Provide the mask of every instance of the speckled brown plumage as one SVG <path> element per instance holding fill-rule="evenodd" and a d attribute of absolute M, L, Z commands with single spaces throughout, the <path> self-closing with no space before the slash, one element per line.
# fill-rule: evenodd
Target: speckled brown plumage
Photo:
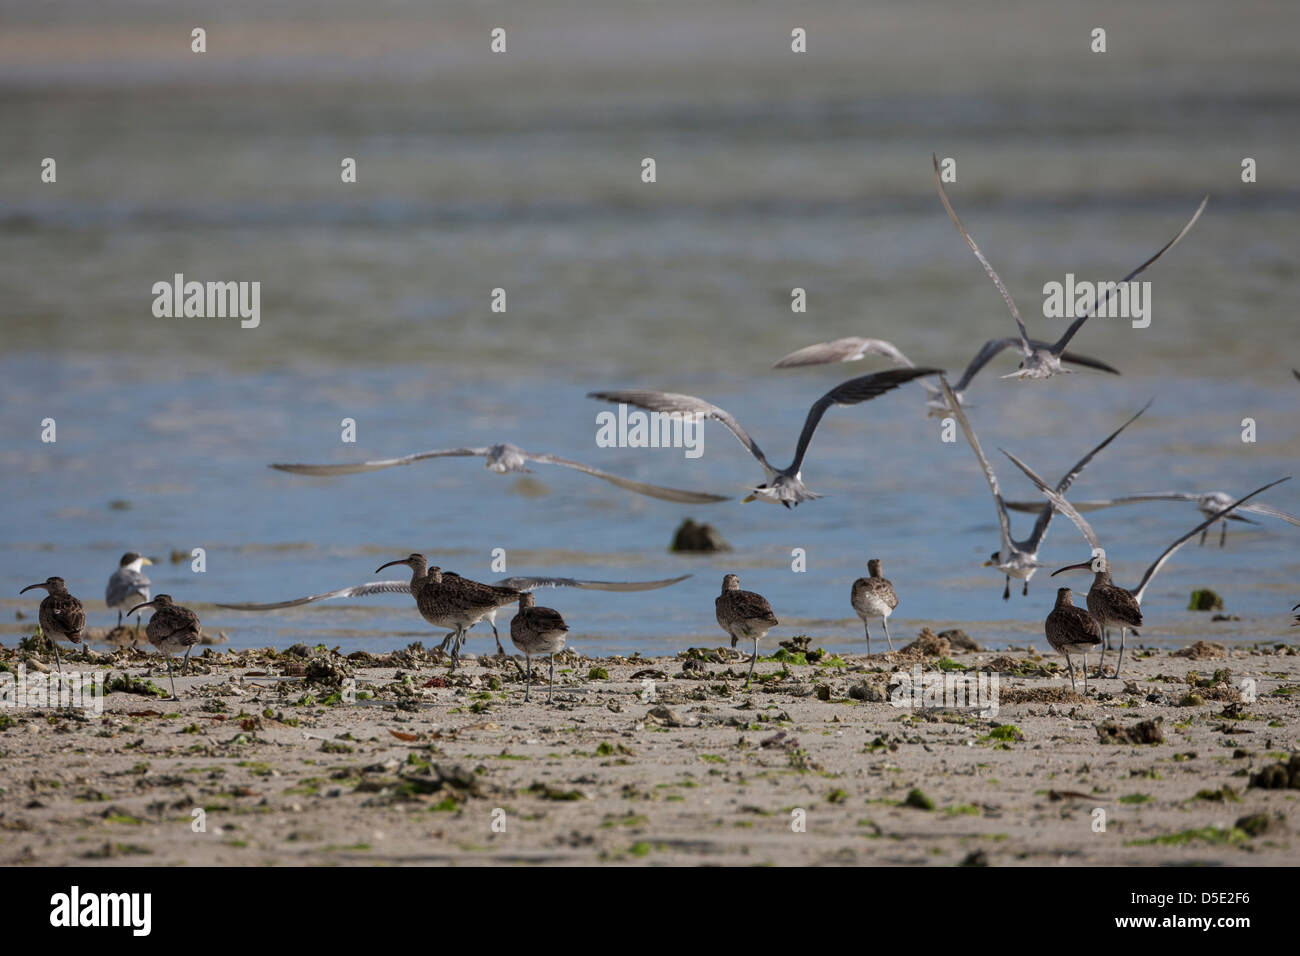
<path fill-rule="evenodd" d="M 376 573 L 391 565 L 406 564 L 412 570 L 411 589 L 421 615 L 429 624 L 453 631 L 441 644 L 443 650 L 451 643 L 452 669 L 456 666 L 465 631 L 497 609 L 518 601 L 522 592 L 516 589 L 484 584 L 435 567 L 428 567 L 425 556 L 413 553 L 406 558 L 382 565 Z M 504 654 L 495 623 L 490 621 L 499 652 Z"/>
<path fill-rule="evenodd" d="M 1101 643 L 1101 628 L 1089 612 L 1073 605 L 1071 588 L 1059 588 L 1056 603 L 1045 622 L 1045 635 L 1052 648 L 1065 655 L 1073 687 L 1075 686 L 1075 678 L 1070 653 L 1082 653 L 1084 657 L 1085 696 L 1087 692 L 1087 652 Z"/>
<path fill-rule="evenodd" d="M 871 559 L 868 563 L 869 576 L 857 579 L 852 586 L 851 595 L 851 603 L 859 617 L 863 620 L 867 643 L 867 651 L 870 655 L 870 645 L 869 620 L 875 618 L 880 619 L 891 650 L 893 650 L 892 639 L 888 633 L 887 620 L 898 604 L 898 598 L 891 582 L 882 576 L 882 565 L 880 559 Z"/>
<path fill-rule="evenodd" d="M 58 670 L 61 675 L 61 661 L 56 641 L 63 638 L 74 644 L 81 644 L 86 621 L 85 612 L 81 602 L 68 592 L 64 579 L 53 575 L 44 582 L 27 586 L 21 590 L 20 594 L 35 588 L 45 589 L 48 593 L 39 606 L 38 617 L 42 632 L 53 646 Z"/>
<path fill-rule="evenodd" d="M 1113 584 L 1108 569 L 1094 572 L 1094 580 L 1086 598 L 1087 608 L 1102 629 L 1103 641 L 1097 676 L 1104 676 L 1103 665 L 1109 628 L 1119 627 L 1121 631 L 1121 640 L 1115 675 L 1119 676 L 1126 640 L 1127 629 L 1142 626 L 1143 620 L 1140 606 L 1133 594 L 1123 587 Z"/>
<path fill-rule="evenodd" d="M 559 612 L 550 608 L 537 606 L 533 595 L 527 591 L 519 595 L 519 612 L 512 618 L 510 631 L 512 642 L 526 656 L 527 668 L 525 701 L 529 700 L 531 687 L 531 657 L 545 655 L 550 656 L 550 689 L 548 693 L 548 704 L 553 698 L 554 670 L 554 655 L 564 649 L 569 628 Z"/>
<path fill-rule="evenodd" d="M 753 641 L 753 653 L 749 675 L 751 680 L 757 656 L 758 643 L 778 622 L 768 601 L 758 593 L 740 590 L 738 575 L 726 574 L 723 580 L 721 593 L 715 600 L 716 618 L 719 624 L 731 637 L 731 647 L 736 647 L 738 639 L 742 638 Z"/>
<path fill-rule="evenodd" d="M 158 594 L 152 601 L 138 605 L 127 612 L 127 616 L 145 607 L 152 607 L 154 612 L 144 631 L 151 644 L 163 654 L 166 660 L 173 693 L 173 699 L 177 699 L 171 662 L 171 654 L 185 650 L 185 668 L 187 668 L 190 650 L 201 641 L 201 625 L 198 615 L 189 608 L 176 604 L 169 594 Z"/>

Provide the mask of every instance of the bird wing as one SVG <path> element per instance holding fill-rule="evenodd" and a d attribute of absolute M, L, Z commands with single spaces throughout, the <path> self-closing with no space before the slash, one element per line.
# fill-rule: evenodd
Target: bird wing
<path fill-rule="evenodd" d="M 522 591 L 531 591 L 539 588 L 572 587 L 582 589 L 622 592 L 644 591 L 668 587 L 692 576 L 688 574 L 668 579 L 644 581 L 613 582 L 552 577 L 515 576 L 499 580 L 495 585 Z"/>
<path fill-rule="evenodd" d="M 411 594 L 410 580 L 389 580 L 372 582 L 281 602 L 265 603 L 217 603 L 216 606 L 229 609 L 249 611 L 271 610 L 304 605 L 310 603 L 338 598 L 362 597 L 382 593 L 400 593 Z"/>
<path fill-rule="evenodd" d="M 1053 489 L 1027 465 L 1009 452 L 1002 450 L 1003 454 L 1022 470 L 1048 499 L 1049 503 L 1044 505 L 1044 509 L 1049 515 L 1053 509 L 1067 516 L 1076 526 L 1093 549 L 1101 549 L 1100 542 L 1091 526 L 1064 496 Z"/>
<path fill-rule="evenodd" d="M 532 461 L 557 465 L 573 469 L 598 478 L 630 491 L 658 499 L 676 502 L 699 504 L 714 503 L 729 500 L 728 496 L 672 488 L 639 482 L 603 471 L 581 463 L 549 454 L 525 453 L 525 457 Z"/>
<path fill-rule="evenodd" d="M 1103 449 L 1148 409 L 1152 403 L 1152 399 L 1133 416 L 1085 455 L 1061 479 L 1054 490 L 1063 496 L 1069 489 L 1075 479 L 1097 453 Z M 1041 512 L 1035 522 L 1030 538 L 1032 552 L 1036 551 L 1044 538 L 1051 521 L 1052 513 L 1050 509 Z"/>
<path fill-rule="evenodd" d="M 292 473 L 319 476 L 331 476 L 369 472 L 400 465 L 407 465 L 426 459 L 445 457 L 486 457 L 491 449 L 485 448 L 457 448 L 425 451 L 397 458 L 385 459 L 353 463 L 326 465 L 300 464 L 270 464 L 271 468 Z"/>
<path fill-rule="evenodd" d="M 644 389 L 589 392 L 587 397 L 618 404 L 625 404 L 656 412 L 691 414 L 697 414 L 713 419 L 728 428 L 770 475 L 776 473 L 757 444 L 732 415 L 724 410 L 701 399 L 683 394 Z"/>
<path fill-rule="evenodd" d="M 1226 516 L 1236 508 L 1256 495 L 1286 480 L 1290 480 L 1290 475 L 1260 487 L 1199 524 L 1170 545 L 1145 572 L 1138 587 L 1133 593 L 1140 605 L 1146 587 L 1167 560 L 1187 541 Z"/>
<path fill-rule="evenodd" d="M 1012 549 L 1009 520 L 994 471 L 983 453 L 976 436 L 963 410 L 957 401 L 945 377 L 941 375 L 940 382 L 950 410 L 960 424 L 969 444 L 975 453 L 983 469 L 995 502 L 1001 531 L 1001 553 L 1007 553 Z"/>
<path fill-rule="evenodd" d="M 915 378 L 926 375 L 941 374 L 943 370 L 935 368 L 903 368 L 878 372 L 852 379 L 838 385 L 816 401 L 809 411 L 797 443 L 794 459 L 787 472 L 794 474 L 799 472 L 808 447 L 819 422 L 830 407 L 854 405 L 870 400 Z"/>
<path fill-rule="evenodd" d="M 807 346 L 789 354 L 774 364 L 772 368 L 788 368 L 859 360 L 867 354 L 874 354 L 887 358 L 898 366 L 910 368 L 915 364 L 892 343 L 879 339 L 852 337 L 846 337 L 831 341 Z"/>
<path fill-rule="evenodd" d="M 1109 499 L 1101 499 L 1073 502 L 1073 507 L 1080 512 L 1094 511 L 1113 506 L 1150 501 L 1166 500 L 1187 501 L 1199 501 L 1200 495 L 1175 492 L 1163 492 L 1161 493 L 1140 494 Z M 1040 502 L 1018 502 L 1007 502 L 1007 507 L 1012 510 L 1037 513 L 1045 509 L 1047 504 Z"/>
<path fill-rule="evenodd" d="M 1013 299 L 998 275 L 964 227 L 954 210 L 947 196 L 940 176 L 937 156 L 932 154 L 935 179 L 941 200 L 950 218 L 965 241 L 972 250 L 1006 302 L 1018 327 L 1020 338 L 1020 345 L 1024 354 L 1029 355 L 1031 348 L 1028 333 Z"/>
<path fill-rule="evenodd" d="M 1119 286 L 1129 281 L 1144 271 L 1184 237 L 1197 221 L 1208 203 L 1208 194 L 1204 198 L 1191 218 L 1176 235 L 1148 259 L 1114 285 L 1109 288 L 1105 301 L 1109 300 Z M 1060 355 L 1085 321 L 1092 316 L 1102 303 L 1094 303 L 1093 309 L 1073 321 L 1060 338 L 1051 348 L 1052 354 Z"/>
<path fill-rule="evenodd" d="M 1264 503 L 1257 503 L 1242 506 L 1237 510 L 1269 516 L 1283 520 L 1293 525 L 1300 526 L 1300 519 L 1294 515 L 1284 512 Z"/>
<path fill-rule="evenodd" d="M 79 600 L 69 595 L 64 595 L 52 603 L 51 614 L 55 623 L 61 633 L 69 635 L 78 635 L 84 630 L 86 620 L 84 608 Z"/>
<path fill-rule="evenodd" d="M 977 373 L 982 370 L 987 363 L 1006 348 L 1020 345 L 1020 340 L 1014 337 L 988 340 L 970 361 L 954 389 L 958 393 L 964 392 Z M 1060 356 L 1063 361 L 1119 375 L 1119 371 L 1105 362 L 1091 357 L 1072 352 L 1065 352 Z M 1050 349 L 1050 343 L 1032 339 L 1028 341 L 1032 349 Z"/>

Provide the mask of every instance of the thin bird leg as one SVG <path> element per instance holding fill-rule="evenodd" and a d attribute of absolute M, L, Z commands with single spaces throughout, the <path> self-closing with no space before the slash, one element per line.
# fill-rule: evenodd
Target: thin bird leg
<path fill-rule="evenodd" d="M 1202 531 L 1200 538 L 1198 546 L 1204 546 L 1207 534 L 1209 529 L 1207 528 Z"/>
<path fill-rule="evenodd" d="M 1010 594 L 1010 577 L 1006 575 L 1005 579 L 1005 583 L 1004 592 L 1002 598 L 1004 601 L 1009 600 Z"/>
<path fill-rule="evenodd" d="M 117 627 L 121 627 L 123 614 L 122 610 L 119 606 L 118 611 L 118 616 Z"/>
<path fill-rule="evenodd" d="M 170 655 L 168 653 L 165 657 L 166 661 L 173 694 L 172 700 L 175 701 L 179 700 L 175 687 Z"/>
<path fill-rule="evenodd" d="M 184 656 L 182 672 L 183 676 L 187 674 L 188 668 L 188 662 L 191 650 L 192 650 L 192 645 L 187 648 Z"/>
<path fill-rule="evenodd" d="M 1022 596 L 1027 596 L 1028 590 L 1028 578 L 1024 582 L 1022 590 Z"/>
<path fill-rule="evenodd" d="M 751 659 L 751 665 L 747 679 L 747 684 L 751 683 L 756 662 L 758 650 L 758 638 L 753 638 L 753 653 Z"/>
<path fill-rule="evenodd" d="M 461 636 L 464 630 L 463 626 L 457 625 L 453 638 L 451 654 L 451 671 L 455 670 L 458 664 L 458 659 L 461 640 Z"/>
<path fill-rule="evenodd" d="M 449 631 L 439 646 L 439 650 L 447 654 L 448 646 L 454 635 L 455 631 Z"/>
<path fill-rule="evenodd" d="M 1119 678 L 1119 671 L 1122 664 L 1123 655 L 1126 641 L 1126 628 L 1121 627 L 1121 638 L 1118 662 L 1115 676 Z"/>
<path fill-rule="evenodd" d="M 1064 652 L 1066 657 L 1072 684 L 1072 690 L 1077 691 L 1074 672 L 1071 660 L 1068 652 Z"/>
<path fill-rule="evenodd" d="M 526 655 L 527 666 L 526 687 L 525 702 L 530 701 L 531 679 L 532 668 L 531 663 L 531 657 Z"/>
<path fill-rule="evenodd" d="M 869 625 L 864 618 L 864 629 L 866 633 L 867 653 L 869 657 L 871 653 L 870 648 L 870 638 Z"/>
<path fill-rule="evenodd" d="M 52 647 L 56 658 L 56 663 L 60 679 L 62 675 L 61 668 L 61 660 L 59 650 L 57 644 L 53 638 L 49 638 Z"/>
<path fill-rule="evenodd" d="M 1108 641 L 1108 629 L 1103 628 L 1103 634 L 1102 649 L 1098 668 L 1097 677 L 1104 677 L 1104 659 Z"/>
<path fill-rule="evenodd" d="M 1086 698 L 1088 693 L 1087 676 L 1087 652 L 1086 649 L 1083 653 L 1083 674 L 1085 689 L 1084 694 Z"/>
<path fill-rule="evenodd" d="M 554 675 L 555 671 L 554 666 L 554 656 L 553 652 L 550 656 L 550 686 L 548 692 L 548 704 L 553 702 Z"/>
<path fill-rule="evenodd" d="M 882 618 L 882 625 L 884 629 L 891 652 L 894 650 L 892 643 L 892 639 L 889 634 L 887 623 L 887 618 Z"/>
<path fill-rule="evenodd" d="M 1221 528 L 1220 545 L 1221 549 L 1224 545 L 1226 540 L 1227 522 L 1225 519 L 1221 524 Z"/>
<path fill-rule="evenodd" d="M 499 635 L 495 624 L 493 621 L 489 621 L 492 628 L 497 647 L 497 656 L 504 657 L 505 653 L 500 641 Z"/>

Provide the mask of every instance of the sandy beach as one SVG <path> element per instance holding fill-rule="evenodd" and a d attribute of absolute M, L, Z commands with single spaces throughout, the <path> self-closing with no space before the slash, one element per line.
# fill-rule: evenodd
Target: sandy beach
<path fill-rule="evenodd" d="M 587 658 L 568 650 L 558 662 L 554 705 L 547 705 L 543 664 L 528 704 L 516 661 L 479 655 L 451 673 L 442 655 L 419 647 L 380 656 L 298 646 L 285 652 L 206 650 L 177 682 L 182 701 L 166 701 L 167 673 L 160 657 L 135 649 L 64 652 L 64 671 L 106 675 L 102 714 L 46 707 L 0 709 L 0 864 L 20 864 L 585 864 L 1154 864 L 1296 865 L 1300 852 L 1293 830 L 1300 762 L 1278 770 L 1300 746 L 1300 659 L 1293 644 L 1230 648 L 1197 642 L 1191 651 L 1128 649 L 1122 679 L 1092 680 L 1088 698 L 1072 693 L 1062 658 L 1029 650 L 961 651 L 943 640 L 892 653 L 842 658 L 795 643 L 765 648 L 752 687 L 745 687 L 746 657 L 729 649 L 698 649 L 660 658 Z M 996 678 L 995 707 L 898 707 L 899 672 Z M 11 700 L 21 674 L 31 686 L 51 659 L 7 646 L 0 653 Z"/>

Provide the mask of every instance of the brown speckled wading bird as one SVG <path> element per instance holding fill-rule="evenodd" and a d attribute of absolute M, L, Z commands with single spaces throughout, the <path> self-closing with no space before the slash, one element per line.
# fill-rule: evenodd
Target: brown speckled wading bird
<path fill-rule="evenodd" d="M 127 617 L 146 607 L 154 607 L 154 612 L 145 629 L 149 641 L 165 656 L 173 694 L 172 700 L 179 700 L 175 687 L 171 661 L 171 655 L 184 649 L 183 675 L 187 669 L 190 650 L 200 642 L 201 634 L 200 620 L 195 612 L 188 608 L 174 603 L 170 595 L 160 594 L 150 601 L 140 604 L 126 612 Z"/>
<path fill-rule="evenodd" d="M 751 682 L 758 653 L 758 644 L 778 622 L 768 601 L 758 593 L 741 590 L 738 575 L 728 574 L 723 578 L 721 594 L 715 599 L 716 618 L 719 624 L 731 637 L 731 647 L 735 648 L 740 638 L 753 641 L 753 652 L 747 682 Z"/>
<path fill-rule="evenodd" d="M 550 659 L 550 685 L 547 702 L 551 704 L 553 697 L 554 673 L 554 655 L 564 649 L 568 627 L 559 612 L 551 608 L 536 606 L 533 593 L 525 592 L 519 596 L 519 611 L 512 619 L 510 629 L 512 642 L 525 655 L 527 666 L 525 702 L 530 699 L 532 668 L 530 659 L 534 656 L 548 655 Z"/>
<path fill-rule="evenodd" d="M 517 589 L 479 583 L 436 567 L 428 567 L 424 555 L 413 553 L 406 558 L 385 563 L 375 573 L 394 565 L 407 565 L 412 571 L 410 587 L 421 615 L 433 626 L 450 629 L 453 633 L 443 640 L 443 649 L 451 642 L 451 666 L 454 671 L 458 663 L 459 651 L 466 630 L 486 618 L 497 609 L 518 601 L 522 593 Z M 504 654 L 494 622 L 492 626 L 499 653 Z"/>
<path fill-rule="evenodd" d="M 859 617 L 863 620 L 867 643 L 867 653 L 870 654 L 869 619 L 879 618 L 892 651 L 892 639 L 888 633 L 887 620 L 898 604 L 898 598 L 892 583 L 881 575 L 881 560 L 872 558 L 868 562 L 869 577 L 858 578 L 852 586 L 851 603 Z"/>
<path fill-rule="evenodd" d="M 61 676 L 61 661 L 57 644 L 57 639 L 64 638 L 75 644 L 81 644 L 86 619 L 84 609 L 80 601 L 68 592 L 64 579 L 54 576 L 43 582 L 30 585 L 20 590 L 20 594 L 35 588 L 44 588 L 48 593 L 39 606 L 38 620 L 43 634 L 50 642 L 54 650 L 58 672 Z"/>
<path fill-rule="evenodd" d="M 1069 588 L 1058 588 L 1056 604 L 1045 620 L 1045 635 L 1052 648 L 1066 656 L 1073 689 L 1077 690 L 1072 662 L 1070 657 L 1071 653 L 1083 653 L 1083 674 L 1086 697 L 1087 691 L 1087 652 L 1102 642 L 1100 626 L 1088 611 L 1074 605 L 1071 598 L 1072 593 Z"/>
<path fill-rule="evenodd" d="M 1053 571 L 1053 576 L 1068 570 L 1093 570 L 1094 579 L 1086 597 L 1087 608 L 1102 629 L 1103 640 L 1096 677 L 1104 677 L 1104 657 L 1111 627 L 1119 627 L 1121 634 L 1119 653 L 1114 676 L 1119 677 L 1125 646 L 1127 629 L 1143 626 L 1143 619 L 1140 605 L 1133 593 L 1111 581 L 1108 563 L 1102 555 L 1090 561 Z"/>
<path fill-rule="evenodd" d="M 1110 578 L 1109 561 L 1096 533 L 1078 510 L 1060 493 L 1052 489 L 1031 469 L 1013 455 L 1004 451 L 1008 458 L 1026 474 L 1048 500 L 1048 507 L 1053 508 L 1071 520 L 1091 546 L 1093 557 L 1087 561 L 1053 571 L 1053 576 L 1069 570 L 1093 570 L 1094 582 L 1086 600 L 1089 608 L 1103 628 L 1120 626 L 1121 640 L 1115 676 L 1119 677 L 1127 629 L 1142 625 L 1140 606 L 1145 590 L 1167 560 L 1190 539 L 1219 521 L 1231 516 L 1231 512 L 1253 497 L 1290 478 L 1278 479 L 1227 505 L 1224 509 L 1214 512 L 1204 521 L 1177 539 L 1148 567 L 1136 589 L 1130 591 L 1113 583 Z M 1098 678 L 1106 676 L 1099 661 Z M 1102 656 L 1104 661 L 1105 647 L 1103 643 Z"/>

